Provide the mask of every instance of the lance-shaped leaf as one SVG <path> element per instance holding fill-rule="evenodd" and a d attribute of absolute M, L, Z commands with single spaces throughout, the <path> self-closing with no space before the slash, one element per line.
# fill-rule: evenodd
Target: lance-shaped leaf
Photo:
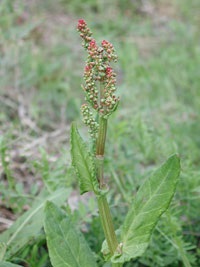
<path fill-rule="evenodd" d="M 47 200 L 52 201 L 59 205 L 62 205 L 68 196 L 71 190 L 63 188 L 64 189 L 59 189 L 54 192 L 50 195 L 44 190 L 38 197 L 33 204 L 32 208 L 21 216 L 17 220 L 11 227 L 0 235 L 0 242 L 6 243 L 7 247 L 6 253 L 2 251 L 1 253 L 4 254 L 4 259 L 10 259 L 14 255 L 36 236 L 37 236 L 43 225 L 44 213 L 44 207 Z"/>
<path fill-rule="evenodd" d="M 180 171 L 180 163 L 178 155 L 173 155 L 158 169 L 154 172 L 150 178 L 146 180 L 137 193 L 134 201 L 125 219 L 124 223 L 122 227 L 121 237 L 122 241 L 122 255 L 116 253 L 112 258 L 112 262 L 125 262 L 131 259 L 142 255 L 146 249 L 148 245 L 150 238 L 152 232 L 161 215 L 165 212 L 169 205 L 175 192 L 176 187 Z"/>
<path fill-rule="evenodd" d="M 44 226 L 47 239 L 47 243 L 51 262 L 54 267 L 97 267 L 94 256 L 85 240 L 83 236 L 74 226 L 69 217 L 62 213 L 60 209 L 56 205 L 51 202 L 47 202 L 45 209 L 45 217 Z"/>
<path fill-rule="evenodd" d="M 95 188 L 97 188 L 98 184 L 95 173 L 95 167 L 94 160 L 86 145 L 80 135 L 75 125 L 73 124 L 72 123 L 71 132 L 71 146 L 72 164 L 74 167 L 79 180 L 80 190 L 81 194 L 82 194 L 89 191 L 95 191 Z"/>

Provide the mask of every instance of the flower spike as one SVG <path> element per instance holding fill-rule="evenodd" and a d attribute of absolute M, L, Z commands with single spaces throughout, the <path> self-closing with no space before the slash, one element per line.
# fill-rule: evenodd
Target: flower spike
<path fill-rule="evenodd" d="M 109 41 L 105 40 L 101 41 L 101 46 L 98 46 L 96 40 L 92 36 L 92 32 L 88 27 L 86 22 L 82 18 L 78 22 L 77 28 L 83 41 L 83 46 L 88 54 L 86 65 L 84 71 L 84 77 L 85 83 L 83 87 L 85 94 L 85 98 L 88 105 L 83 105 L 82 108 L 83 118 L 87 112 L 87 114 L 91 114 L 90 117 L 91 122 L 94 123 L 95 119 L 91 117 L 93 113 L 89 110 L 92 109 L 98 113 L 101 117 L 107 118 L 116 108 L 119 102 L 119 97 L 115 96 L 116 86 L 116 75 L 113 69 L 110 65 L 112 61 L 116 62 L 117 58 L 114 47 Z M 90 123 L 84 119 L 85 124 L 90 127 L 90 134 L 93 129 L 95 134 L 94 126 L 92 128 Z M 97 129 L 98 122 L 95 123 L 95 129 Z M 100 88 L 99 90 L 96 88 Z"/>

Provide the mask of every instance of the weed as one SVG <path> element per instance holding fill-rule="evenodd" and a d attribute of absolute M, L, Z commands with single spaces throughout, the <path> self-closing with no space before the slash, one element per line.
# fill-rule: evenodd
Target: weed
<path fill-rule="evenodd" d="M 120 1 L 99 2 L 63 1 L 56 2 L 50 1 L 36 2 L 2 0 L 0 7 L 0 33 L 1 37 L 0 48 L 1 57 L 0 62 L 0 126 L 5 148 L 7 169 L 13 179 L 14 187 L 9 187 L 2 162 L 0 167 L 1 177 L 0 185 L 1 215 L 11 222 L 33 204 L 35 199 L 42 198 L 39 193 L 45 186 L 47 196 L 52 191 L 59 189 L 59 185 L 73 187 L 74 198 L 82 202 L 82 197 L 77 197 L 76 180 L 73 171 L 65 165 L 69 162 L 68 131 L 68 123 L 79 118 L 79 108 L 82 98 L 80 87 L 81 80 L 82 58 L 77 38 L 74 33 L 74 25 L 76 18 L 87 14 L 87 21 L 96 32 L 97 41 L 103 37 L 112 40 L 119 56 L 119 62 L 116 66 L 118 93 L 121 99 L 118 111 L 110 116 L 107 134 L 106 156 L 104 162 L 104 176 L 109 185 L 108 201 L 116 230 L 122 223 L 138 189 L 154 168 L 163 161 L 168 154 L 179 153 L 182 161 L 182 171 L 173 202 L 169 211 L 171 219 L 177 226 L 171 228 L 166 216 L 162 216 L 152 235 L 148 248 L 142 256 L 123 266 L 181 266 L 184 254 L 192 266 L 199 266 L 199 220 L 197 211 L 199 207 L 199 107 L 199 27 L 199 1 L 180 0 L 160 1 L 124 1 L 122 7 Z M 69 213 L 70 217 L 74 215 L 73 223 L 82 230 L 92 250 L 96 252 L 98 265 L 102 267 L 104 259 L 100 251 L 103 235 L 98 217 L 97 208 L 94 198 L 92 204 L 72 205 L 80 209 Z M 43 251 L 44 267 L 49 265 L 45 244 L 27 237 L 25 246 L 16 252 L 15 256 L 4 259 L 23 265 L 39 266 L 39 259 L 31 256 L 31 251 Z M 79 130 L 86 140 L 85 127 Z M 16 160 L 16 153 L 18 158 L 23 158 L 24 162 Z M 4 213 L 5 206 L 8 213 Z M 175 245 L 174 238 L 179 246 Z M 22 261 L 17 261 L 17 256 Z"/>

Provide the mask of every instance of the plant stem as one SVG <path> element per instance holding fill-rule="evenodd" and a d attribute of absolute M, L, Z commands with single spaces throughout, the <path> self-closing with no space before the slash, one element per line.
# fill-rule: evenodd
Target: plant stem
<path fill-rule="evenodd" d="M 113 222 L 112 220 L 110 211 L 107 200 L 105 195 L 98 197 L 98 204 L 100 217 L 104 232 L 107 243 L 111 253 L 113 255 L 116 249 L 117 249 L 118 243 L 114 229 Z"/>
<path fill-rule="evenodd" d="M 102 189 L 104 185 L 103 167 L 104 159 L 105 141 L 106 141 L 107 123 L 107 119 L 100 117 L 99 122 L 99 131 L 97 140 L 96 151 L 97 169 L 97 173 L 100 189 Z"/>
<path fill-rule="evenodd" d="M 118 243 L 114 228 L 114 227 L 110 211 L 107 200 L 105 195 L 102 195 L 98 197 L 98 201 L 99 213 L 106 240 L 108 245 L 108 247 L 111 253 L 112 256 L 116 250 L 118 246 Z M 101 190 L 105 188 L 104 179 L 103 167 L 104 161 L 104 156 L 105 146 L 107 127 L 107 119 L 100 117 L 99 120 L 99 130 L 97 139 L 96 150 L 97 175 L 97 178 L 99 182 L 99 186 Z M 122 267 L 119 265 L 112 265 L 116 267 Z"/>
<path fill-rule="evenodd" d="M 96 151 L 96 155 L 99 155 L 104 156 L 105 145 L 107 129 L 107 119 L 106 119 L 102 117 L 100 117 L 99 120 L 99 129 L 97 142 Z"/>

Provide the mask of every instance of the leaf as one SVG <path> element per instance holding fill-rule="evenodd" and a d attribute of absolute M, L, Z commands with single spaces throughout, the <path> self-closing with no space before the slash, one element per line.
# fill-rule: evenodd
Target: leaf
<path fill-rule="evenodd" d="M 86 192 L 90 191 L 94 191 L 95 192 L 98 187 L 98 183 L 95 172 L 95 165 L 94 160 L 91 154 L 88 150 L 86 145 L 80 135 L 75 125 L 73 124 L 72 123 L 71 132 L 71 148 L 72 164 L 74 167 L 79 180 L 80 189 L 80 193 L 83 194 Z"/>
<path fill-rule="evenodd" d="M 122 229 L 121 237 L 122 239 L 122 255 L 116 253 L 112 258 L 112 262 L 125 262 L 142 255 L 147 247 L 153 230 L 160 217 L 167 209 L 170 203 L 175 192 L 176 187 L 180 171 L 180 161 L 178 155 L 173 155 L 157 170 L 154 172 L 150 178 L 146 180 L 137 193 L 136 197 L 125 219 Z"/>
<path fill-rule="evenodd" d="M 61 212 L 56 205 L 51 202 L 47 202 L 45 209 L 45 218 L 44 225 L 51 262 L 54 267 L 97 267 L 94 257 L 89 247 L 81 233 L 74 227 L 69 217 L 68 217 Z"/>
<path fill-rule="evenodd" d="M 0 267 L 22 267 L 22 266 L 10 263 L 11 262 L 0 262 Z"/>
<path fill-rule="evenodd" d="M 10 228 L 0 235 L 0 242 L 4 242 L 8 246 L 5 256 L 6 259 L 8 259 L 18 252 L 22 248 L 32 239 L 36 236 L 41 229 L 43 225 L 44 213 L 44 207 L 47 200 L 51 200 L 60 205 L 64 202 L 69 194 L 70 190 L 68 189 L 59 189 L 51 195 L 46 196 L 46 193 L 40 196 L 35 202 L 30 210 L 25 213 L 20 217 L 18 219 Z"/>

